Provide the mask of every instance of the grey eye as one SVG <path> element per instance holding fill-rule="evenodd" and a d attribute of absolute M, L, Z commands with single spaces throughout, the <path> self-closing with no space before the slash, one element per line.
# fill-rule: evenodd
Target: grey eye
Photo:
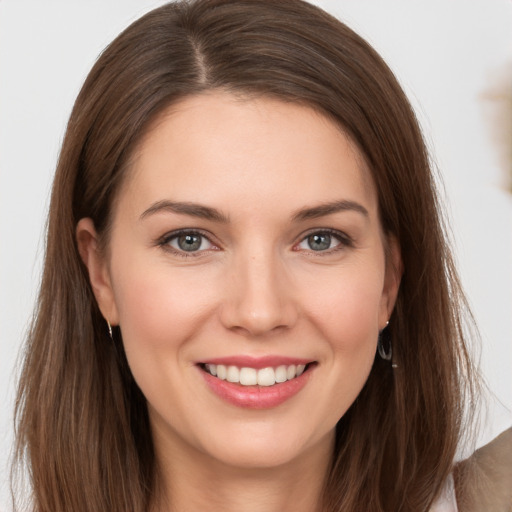
<path fill-rule="evenodd" d="M 168 242 L 170 246 L 179 251 L 188 252 L 194 252 L 211 248 L 212 244 L 208 240 L 207 238 L 200 234 L 196 233 L 184 233 L 178 235 L 174 237 Z"/>
<path fill-rule="evenodd" d="M 326 233 L 316 233 L 307 237 L 307 242 L 310 249 L 316 251 L 321 251 L 329 249 L 331 245 L 331 240 L 332 238 L 330 234 Z"/>
<path fill-rule="evenodd" d="M 335 235 L 325 232 L 320 231 L 318 232 L 312 233 L 303 239 L 300 243 L 298 247 L 301 249 L 308 251 L 320 252 L 329 250 L 334 248 L 338 246 L 342 243 L 340 239 Z"/>
<path fill-rule="evenodd" d="M 178 237 L 177 241 L 179 248 L 185 251 L 195 251 L 199 249 L 201 245 L 202 239 L 199 235 L 190 234 L 188 235 L 183 235 Z"/>

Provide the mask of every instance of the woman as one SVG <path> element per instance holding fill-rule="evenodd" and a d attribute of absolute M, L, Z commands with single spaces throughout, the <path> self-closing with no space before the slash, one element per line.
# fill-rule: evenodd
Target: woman
<path fill-rule="evenodd" d="M 217 510 L 429 510 L 450 480 L 456 448 L 466 429 L 463 404 L 474 398 L 474 372 L 466 350 L 464 334 L 466 307 L 443 231 L 425 147 L 411 107 L 389 69 L 367 43 L 348 28 L 319 9 L 298 0 L 280 2 L 205 0 L 165 5 L 136 21 L 106 49 L 89 75 L 73 108 L 55 177 L 48 229 L 47 252 L 37 315 L 30 334 L 18 402 L 18 454 L 28 456 L 36 511 Z"/>

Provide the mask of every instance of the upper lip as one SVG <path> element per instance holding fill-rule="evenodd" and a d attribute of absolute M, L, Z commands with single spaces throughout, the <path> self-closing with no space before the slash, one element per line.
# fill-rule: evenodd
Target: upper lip
<path fill-rule="evenodd" d="M 233 355 L 224 357 L 210 358 L 202 361 L 198 364 L 209 364 L 241 367 L 247 367 L 257 369 L 272 367 L 296 365 L 305 365 L 312 362 L 314 360 L 302 358 L 277 355 L 256 356 L 244 355 Z"/>

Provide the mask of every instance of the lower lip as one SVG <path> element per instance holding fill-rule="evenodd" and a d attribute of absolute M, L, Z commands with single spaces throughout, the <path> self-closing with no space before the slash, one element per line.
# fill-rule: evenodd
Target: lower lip
<path fill-rule="evenodd" d="M 298 393 L 307 383 L 314 368 L 310 366 L 303 374 L 288 381 L 270 386 L 243 386 L 238 383 L 232 383 L 213 376 L 200 368 L 200 370 L 209 388 L 218 396 L 229 403 L 238 407 L 254 409 L 266 409 L 276 407 L 287 401 Z"/>

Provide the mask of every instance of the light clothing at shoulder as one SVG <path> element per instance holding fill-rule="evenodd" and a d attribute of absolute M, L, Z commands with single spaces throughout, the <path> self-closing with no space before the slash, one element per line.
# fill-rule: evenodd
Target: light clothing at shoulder
<path fill-rule="evenodd" d="M 430 510 L 430 512 L 456 512 L 458 511 L 454 486 L 453 476 L 451 474 L 446 481 L 442 491 L 440 495 Z"/>

